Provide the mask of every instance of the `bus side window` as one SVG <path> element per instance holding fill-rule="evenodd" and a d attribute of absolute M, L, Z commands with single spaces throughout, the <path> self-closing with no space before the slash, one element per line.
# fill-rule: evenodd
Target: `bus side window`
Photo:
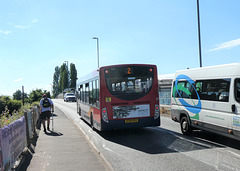
<path fill-rule="evenodd" d="M 80 101 L 84 100 L 83 99 L 83 85 L 80 85 Z"/>
<path fill-rule="evenodd" d="M 85 102 L 88 103 L 89 103 L 89 83 L 86 83 L 85 86 L 86 86 L 85 91 Z"/>
<path fill-rule="evenodd" d="M 96 80 L 96 106 L 99 107 L 100 107 L 99 100 L 99 80 Z"/>
<path fill-rule="evenodd" d="M 93 95 L 92 82 L 89 82 L 89 104 L 93 104 Z"/>
<path fill-rule="evenodd" d="M 96 107 L 96 102 L 97 92 L 96 85 L 96 81 L 97 80 L 93 81 L 93 100 L 92 98 L 93 102 L 93 106 L 94 104 Z"/>
<path fill-rule="evenodd" d="M 83 84 L 83 89 L 82 98 L 82 102 L 86 102 L 85 99 L 86 99 L 85 96 L 86 96 L 85 89 L 85 84 Z"/>

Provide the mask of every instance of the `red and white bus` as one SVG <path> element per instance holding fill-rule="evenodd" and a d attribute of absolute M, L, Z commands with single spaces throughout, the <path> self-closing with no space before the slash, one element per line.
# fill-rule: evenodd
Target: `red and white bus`
<path fill-rule="evenodd" d="M 159 98 L 158 89 L 158 83 L 157 68 L 155 65 L 135 64 L 126 64 L 120 65 L 106 66 L 102 67 L 81 79 L 77 86 L 78 87 L 77 100 L 77 111 L 82 119 L 86 120 L 92 127 L 100 131 L 107 130 L 133 128 L 155 126 L 160 126 L 160 120 Z"/>

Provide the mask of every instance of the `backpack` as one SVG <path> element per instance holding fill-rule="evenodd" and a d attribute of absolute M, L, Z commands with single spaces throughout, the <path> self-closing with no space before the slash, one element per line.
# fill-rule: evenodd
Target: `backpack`
<path fill-rule="evenodd" d="M 51 106 L 51 104 L 49 100 L 50 99 L 43 99 L 43 104 L 41 105 L 45 108 L 47 108 Z"/>

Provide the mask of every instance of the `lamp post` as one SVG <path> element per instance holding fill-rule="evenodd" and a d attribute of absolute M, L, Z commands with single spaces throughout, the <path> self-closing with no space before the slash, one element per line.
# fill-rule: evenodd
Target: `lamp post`
<path fill-rule="evenodd" d="M 201 42 L 200 27 L 200 22 L 199 7 L 199 0 L 197 0 L 197 10 L 198 24 L 198 33 L 199 47 L 199 53 L 200 67 L 202 67 L 202 62 L 201 47 Z"/>
<path fill-rule="evenodd" d="M 63 61 L 67 63 L 67 70 L 68 80 L 67 84 L 68 82 L 68 89 L 69 87 L 69 76 L 68 65 L 68 61 Z"/>
<path fill-rule="evenodd" d="M 97 37 L 93 37 L 92 39 L 96 39 L 97 41 L 97 53 L 98 65 L 98 69 L 99 67 L 99 42 Z"/>

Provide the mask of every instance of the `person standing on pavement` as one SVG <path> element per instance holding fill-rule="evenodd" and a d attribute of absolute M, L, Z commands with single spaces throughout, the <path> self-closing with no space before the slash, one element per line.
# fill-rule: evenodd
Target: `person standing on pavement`
<path fill-rule="evenodd" d="M 45 134 L 46 132 L 46 125 L 45 123 L 47 119 L 47 130 L 51 131 L 50 130 L 50 121 L 51 111 L 53 114 L 54 110 L 54 106 L 52 100 L 49 98 L 48 98 L 46 94 L 44 94 L 42 99 L 41 99 L 39 104 L 40 108 L 40 118 L 42 121 L 42 122 L 44 129 Z"/>

